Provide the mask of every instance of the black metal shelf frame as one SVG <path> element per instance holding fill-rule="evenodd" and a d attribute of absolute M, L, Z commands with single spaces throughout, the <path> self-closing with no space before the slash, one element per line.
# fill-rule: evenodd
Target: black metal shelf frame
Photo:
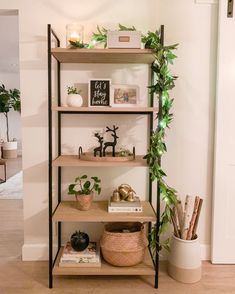
<path fill-rule="evenodd" d="M 52 189 L 52 173 L 53 169 L 52 165 L 53 157 L 52 151 L 53 147 L 52 132 L 52 55 L 51 51 L 52 47 L 52 40 L 54 39 L 57 47 L 60 47 L 60 41 L 49 23 L 47 29 L 48 51 L 48 206 L 49 228 L 49 288 L 53 288 L 53 268 L 61 246 L 61 222 L 57 222 L 58 228 L 58 246 L 55 258 L 53 258 L 53 226 L 52 217 L 54 212 L 52 200 L 53 196 Z M 58 111 L 57 116 L 57 121 L 58 125 L 57 132 L 57 155 L 61 156 L 61 119 L 63 114 L 112 114 L 145 115 L 149 115 L 149 140 L 150 140 L 153 130 L 154 112 L 150 111 L 122 112 L 103 111 L 102 110 L 96 112 L 88 111 L 84 112 L 80 111 Z M 149 201 L 153 209 L 156 213 L 156 248 L 158 253 L 159 249 L 159 234 L 158 236 L 160 220 L 160 189 L 158 184 L 157 189 L 157 204 L 155 209 L 152 204 L 152 181 L 149 174 Z M 56 59 L 56 70 L 57 76 L 56 80 L 57 86 L 57 102 L 58 106 L 61 106 L 61 63 Z M 157 253 L 155 257 L 151 256 L 155 266 L 155 288 L 158 288 L 159 276 L 159 256 Z M 61 201 L 61 167 L 57 167 L 58 195 L 56 209 Z M 162 100 L 160 96 L 159 102 L 158 117 L 158 121 L 160 121 L 162 114 Z M 161 42 L 163 45 L 164 39 L 164 27 L 162 24 L 160 29 L 161 37 Z M 154 103 L 154 94 L 150 94 L 150 107 L 153 107 Z M 154 84 L 154 74 L 151 70 L 151 84 Z M 148 229 L 150 234 L 152 227 L 152 223 L 149 223 Z M 161 163 L 161 159 L 159 157 L 159 163 Z"/>

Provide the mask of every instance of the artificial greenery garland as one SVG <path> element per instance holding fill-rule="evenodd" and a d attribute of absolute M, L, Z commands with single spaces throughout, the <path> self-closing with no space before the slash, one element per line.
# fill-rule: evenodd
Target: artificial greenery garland
<path fill-rule="evenodd" d="M 152 49 L 155 59 L 155 60 L 151 67 L 155 77 L 154 84 L 149 86 L 151 93 L 156 95 L 156 97 L 162 106 L 157 116 L 158 122 L 158 127 L 153 131 L 150 144 L 147 155 L 145 157 L 150 168 L 151 180 L 154 181 L 157 179 L 160 191 L 160 195 L 165 204 L 163 211 L 160 218 L 159 231 L 159 235 L 165 232 L 168 226 L 171 222 L 172 209 L 177 202 L 177 197 L 175 189 L 167 185 L 164 179 L 166 175 L 161 166 L 161 157 L 167 150 L 165 140 L 166 132 L 166 128 L 169 128 L 173 118 L 173 114 L 170 112 L 173 105 L 173 99 L 170 97 L 169 92 L 175 86 L 174 82 L 176 77 L 171 74 L 169 67 L 177 56 L 172 52 L 177 48 L 177 44 L 169 46 L 161 45 L 160 34 L 157 30 L 156 32 L 149 32 L 145 35 L 142 35 L 142 42 L 147 49 Z M 98 43 L 103 43 L 105 48 L 107 45 L 107 28 L 97 26 L 97 32 L 93 34 L 92 39 L 90 44 L 85 44 L 85 48 L 93 48 Z M 156 225 L 152 229 L 151 234 L 152 248 L 155 249 L 156 241 Z M 129 28 L 119 24 L 119 31 L 132 31 L 137 30 L 133 26 Z M 158 246 L 159 249 L 163 248 L 169 250 L 169 238 Z"/>
<path fill-rule="evenodd" d="M 166 184 L 164 178 L 166 175 L 161 166 L 161 157 L 167 150 L 165 140 L 166 132 L 166 128 L 169 128 L 173 118 L 173 114 L 170 112 L 173 105 L 173 99 L 170 98 L 169 91 L 175 87 L 174 80 L 178 77 L 171 75 L 169 68 L 169 64 L 173 64 L 176 55 L 172 52 L 177 48 L 177 44 L 169 46 L 165 46 L 161 44 L 159 31 L 154 33 L 150 32 L 145 36 L 142 37 L 142 41 L 145 45 L 145 47 L 153 50 L 155 58 L 155 62 L 152 64 L 151 68 L 156 78 L 153 85 L 150 86 L 151 93 L 155 94 L 161 103 L 161 109 L 159 109 L 158 117 L 158 125 L 157 129 L 153 131 L 151 138 L 150 146 L 147 154 L 145 157 L 149 165 L 152 182 L 157 179 L 160 191 L 160 195 L 165 204 L 163 212 L 160 218 L 159 231 L 159 236 L 166 231 L 168 226 L 171 222 L 172 208 L 177 204 L 177 199 L 176 190 Z M 156 241 L 156 224 L 151 231 L 151 244 L 153 249 L 155 249 Z M 159 251 L 163 247 L 169 251 L 169 238 L 162 243 L 158 245 Z"/>

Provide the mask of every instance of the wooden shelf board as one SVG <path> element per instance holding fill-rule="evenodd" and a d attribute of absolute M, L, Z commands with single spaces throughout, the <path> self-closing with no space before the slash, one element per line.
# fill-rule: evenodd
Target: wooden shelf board
<path fill-rule="evenodd" d="M 88 112 L 93 113 L 105 112 L 110 113 L 153 113 L 158 112 L 158 108 L 156 107 L 77 107 L 57 106 L 53 106 L 52 109 L 53 111 L 64 112 L 79 112 L 84 113 Z"/>
<path fill-rule="evenodd" d="M 56 167 L 60 166 L 63 167 L 114 167 L 137 167 L 135 166 L 144 167 L 142 166 L 147 167 L 146 159 L 142 159 L 144 155 L 137 155 L 135 160 L 131 161 L 121 162 L 107 162 L 87 161 L 78 159 L 78 155 L 62 155 L 53 160 L 53 161 L 52 165 Z"/>
<path fill-rule="evenodd" d="M 143 208 L 143 212 L 139 213 L 108 213 L 108 201 L 94 201 L 90 210 L 86 211 L 81 211 L 76 208 L 76 201 L 62 201 L 58 206 L 55 211 L 53 215 L 53 221 L 70 222 L 120 222 L 131 221 L 136 222 L 134 221 L 145 222 L 152 222 L 156 221 L 156 216 L 154 212 L 152 207 L 149 202 L 145 201 L 142 202 Z"/>
<path fill-rule="evenodd" d="M 149 252 L 147 248 L 146 251 L 145 257 L 143 262 L 135 266 L 129 267 L 119 267 L 113 266 L 107 263 L 103 260 L 102 259 L 101 266 L 101 267 L 90 268 L 83 267 L 79 268 L 75 268 L 59 267 L 59 261 L 62 254 L 63 248 L 63 246 L 60 250 L 54 266 L 53 269 L 53 275 L 119 275 L 155 275 L 155 273 L 153 263 Z"/>
<path fill-rule="evenodd" d="M 52 55 L 59 61 L 63 63 L 97 63 L 130 64 L 151 64 L 155 60 L 153 55 L 152 50 L 148 49 L 69 49 L 57 47 L 52 49 Z"/>

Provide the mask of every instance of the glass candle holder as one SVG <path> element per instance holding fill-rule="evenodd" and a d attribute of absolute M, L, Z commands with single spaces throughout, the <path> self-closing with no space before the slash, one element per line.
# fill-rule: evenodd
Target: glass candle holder
<path fill-rule="evenodd" d="M 71 23 L 73 24 L 68 24 L 66 27 L 66 41 L 67 47 L 70 47 L 71 44 L 70 41 L 73 42 L 78 42 L 83 43 L 83 30 L 84 30 L 83 26 L 76 23 Z"/>

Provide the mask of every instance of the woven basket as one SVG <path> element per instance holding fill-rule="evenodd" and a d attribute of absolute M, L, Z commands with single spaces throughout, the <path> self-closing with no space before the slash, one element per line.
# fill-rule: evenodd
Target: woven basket
<path fill-rule="evenodd" d="M 137 264 L 143 261 L 144 256 L 147 245 L 148 247 L 148 242 L 144 232 L 143 224 L 139 223 L 110 223 L 105 226 L 105 229 L 100 242 L 103 258 L 109 263 L 115 266 L 132 266 Z M 130 232 L 120 232 L 124 229 L 132 231 Z"/>

